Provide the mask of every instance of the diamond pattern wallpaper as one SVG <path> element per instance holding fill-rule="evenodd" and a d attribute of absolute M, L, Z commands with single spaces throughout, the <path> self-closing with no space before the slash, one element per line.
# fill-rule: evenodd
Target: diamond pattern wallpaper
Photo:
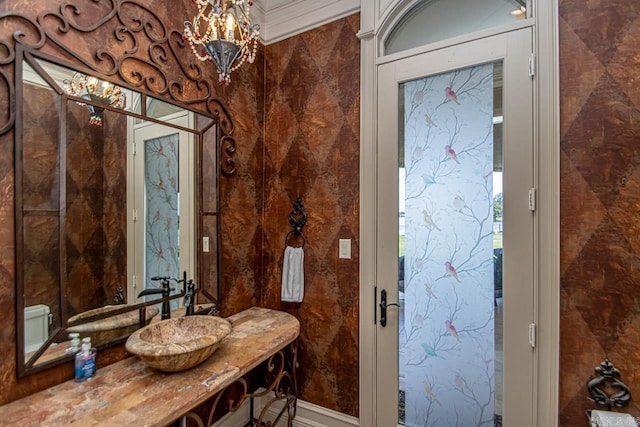
<path fill-rule="evenodd" d="M 52 316 L 52 325 L 59 326 L 61 322 L 59 285 L 64 282 L 67 289 L 65 295 L 67 315 L 71 316 L 88 309 L 98 307 L 111 300 L 118 286 L 126 287 L 126 214 L 123 208 L 126 204 L 126 134 L 122 116 L 106 111 L 104 115 L 106 127 L 87 126 L 89 115 L 87 107 L 69 103 L 67 135 L 69 135 L 65 158 L 67 173 L 63 194 L 66 205 L 67 226 L 64 231 L 66 239 L 63 247 L 58 245 L 60 196 L 58 141 L 59 114 L 55 113 L 60 107 L 60 99 L 50 90 L 45 90 L 33 85 L 25 85 L 25 94 L 23 106 L 24 140 L 30 142 L 23 146 L 22 194 L 23 200 L 24 259 L 21 267 L 25 278 L 25 306 L 41 303 L 49 306 Z M 58 262 L 62 250 L 65 255 L 66 275 L 61 279 Z M 87 286 L 88 282 L 99 286 Z"/>
<path fill-rule="evenodd" d="M 23 271 L 25 282 L 29 284 L 24 290 L 24 306 L 32 306 L 40 303 L 49 306 L 52 317 L 52 327 L 60 325 L 61 320 L 58 259 L 60 255 L 59 238 L 59 221 L 57 213 L 59 202 L 58 156 L 50 153 L 58 153 L 58 143 L 59 115 L 58 111 L 60 100 L 52 91 L 32 85 L 25 85 L 24 90 L 25 98 L 22 109 L 25 124 L 23 138 L 34 142 L 23 147 L 23 169 L 21 173 L 23 193 L 23 211 L 29 212 L 23 217 L 24 252 Z M 38 215 L 38 211 L 55 211 L 54 215 Z M 51 114 L 42 114 L 46 110 Z"/>
<path fill-rule="evenodd" d="M 67 304 L 68 315 L 72 316 L 89 308 L 98 308 L 112 301 L 118 287 L 126 288 L 127 225 L 126 204 L 126 141 L 126 116 L 106 110 L 103 114 L 104 127 L 88 125 L 88 109 L 70 102 L 67 126 L 66 183 L 66 224 L 65 232 Z M 90 282 L 99 286 L 87 286 Z"/>
<path fill-rule="evenodd" d="M 354 15 L 260 49 L 257 64 L 263 64 L 264 71 L 256 65 L 244 68 L 234 79 L 235 83 L 223 89 L 236 127 L 235 134 L 239 144 L 235 158 L 237 170 L 234 176 L 220 181 L 222 315 L 228 315 L 256 305 L 282 310 L 295 315 L 301 322 L 299 349 L 300 367 L 299 390 L 301 399 L 351 415 L 358 416 L 358 322 L 359 262 L 358 257 L 359 201 L 359 88 L 360 43 L 356 35 L 359 28 L 359 15 Z M 288 218 L 296 198 L 302 199 L 307 216 L 305 254 L 305 296 L 302 304 L 280 302 L 281 277 L 286 234 L 291 230 Z M 338 259 L 338 240 L 352 239 L 352 259 Z"/>
<path fill-rule="evenodd" d="M 359 85 L 360 42 L 356 36 L 359 26 L 359 14 L 343 19 L 266 47 L 264 161 L 264 253 L 268 258 L 265 264 L 262 300 L 263 306 L 288 311 L 301 321 L 300 350 L 300 397 L 304 400 L 354 416 L 358 416 L 358 322 L 359 264 L 358 255 L 359 210 Z M 304 251 L 305 290 L 302 304 L 280 302 L 282 268 L 286 234 L 291 228 L 288 219 L 295 198 L 302 199 L 307 216 Z M 352 239 L 352 259 L 338 259 L 338 239 Z M 290 239 L 289 245 L 298 246 L 303 242 Z"/>
<path fill-rule="evenodd" d="M 560 48 L 561 216 L 561 279 L 560 426 L 583 426 L 585 410 L 597 406 L 590 400 L 586 383 L 597 374 L 593 371 L 606 357 L 621 371 L 621 379 L 631 390 L 632 398 L 640 396 L 640 296 L 638 288 L 640 281 L 640 108 L 640 3 L 613 0 L 584 2 L 575 0 L 560 0 L 559 15 Z M 636 416 L 640 415 L 640 406 L 634 402 L 622 410 Z"/>

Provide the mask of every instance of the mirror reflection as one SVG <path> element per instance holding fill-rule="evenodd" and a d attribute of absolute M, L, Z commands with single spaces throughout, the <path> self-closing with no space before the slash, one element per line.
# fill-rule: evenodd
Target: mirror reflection
<path fill-rule="evenodd" d="M 96 102 L 100 105 L 85 104 L 90 113 L 90 117 L 89 124 L 102 127 L 103 123 L 102 117 L 104 109 L 101 105 L 106 105 L 117 108 L 123 109 L 126 104 L 126 96 L 120 87 L 114 84 L 80 72 L 76 72 L 71 78 L 63 80 L 65 92 L 71 95 Z"/>
<path fill-rule="evenodd" d="M 22 138 L 17 137 L 16 184 L 16 210 L 18 270 L 18 295 L 23 295 L 21 344 L 24 351 L 22 359 L 27 369 L 69 357 L 70 335 L 90 336 L 94 346 L 104 346 L 125 338 L 141 325 L 160 318 L 161 305 L 152 305 L 139 312 L 140 303 L 156 300 L 164 295 L 143 290 L 159 288 L 159 277 L 170 277 L 170 310 L 180 310 L 188 278 L 197 280 L 198 197 L 195 192 L 199 182 L 198 158 L 203 155 L 214 162 L 209 167 L 217 168 L 217 131 L 214 119 L 44 60 L 26 58 L 23 62 L 23 84 L 17 94 L 22 97 Z M 217 262 L 217 238 L 206 236 L 208 244 L 204 256 Z M 217 282 L 209 277 L 202 293 L 214 301 L 218 295 Z M 217 190 L 208 188 L 202 193 L 217 194 Z"/>

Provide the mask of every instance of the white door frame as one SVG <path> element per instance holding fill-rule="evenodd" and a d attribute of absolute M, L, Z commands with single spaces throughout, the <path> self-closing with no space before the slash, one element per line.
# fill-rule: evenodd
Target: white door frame
<path fill-rule="evenodd" d="M 535 284 L 533 274 L 533 226 L 536 217 L 527 206 L 527 196 L 533 185 L 532 180 L 532 80 L 528 73 L 528 60 L 530 56 L 532 40 L 531 26 L 383 64 L 378 69 L 379 85 L 378 154 L 381 159 L 378 163 L 378 258 L 377 265 L 378 295 L 383 287 L 392 295 L 391 301 L 395 303 L 397 292 L 397 228 L 385 226 L 397 222 L 398 209 L 384 199 L 393 193 L 397 200 L 398 178 L 398 105 L 397 96 L 399 83 L 422 79 L 496 61 L 502 61 L 503 71 L 503 148 L 502 153 L 504 166 L 503 173 L 505 209 L 508 213 L 503 220 L 505 229 L 504 243 L 509 261 L 503 265 L 505 279 L 502 335 L 504 340 L 503 422 L 507 425 L 531 426 L 533 400 L 532 395 L 533 351 L 528 342 L 529 325 L 534 322 L 532 294 Z M 386 407 L 398 388 L 398 326 L 395 320 L 399 310 L 391 309 L 388 327 L 377 327 L 377 363 L 390 369 L 379 370 L 377 399 L 378 425 L 388 426 L 397 419 L 395 407 Z"/>
<path fill-rule="evenodd" d="M 538 188 L 536 235 L 538 245 L 534 250 L 538 286 L 534 299 L 534 319 L 538 327 L 536 358 L 534 369 L 534 425 L 550 427 L 558 425 L 559 373 L 559 277 L 559 156 L 558 37 L 557 0 L 546 2 L 534 2 L 534 52 L 540 52 L 535 57 L 534 96 L 534 145 L 539 163 L 534 165 L 534 180 Z M 376 251 L 376 159 L 377 147 L 376 124 L 377 89 L 376 85 L 378 64 L 408 54 L 406 52 L 385 58 L 380 56 L 384 32 L 418 0 L 375 0 L 361 3 L 361 28 L 358 35 L 361 40 L 361 66 L 360 199 L 360 360 L 360 426 L 375 426 L 375 370 L 376 326 L 374 322 L 375 311 Z M 456 38 L 456 42 L 466 41 L 488 33 L 483 32 Z M 433 45 L 408 51 L 423 52 Z"/>

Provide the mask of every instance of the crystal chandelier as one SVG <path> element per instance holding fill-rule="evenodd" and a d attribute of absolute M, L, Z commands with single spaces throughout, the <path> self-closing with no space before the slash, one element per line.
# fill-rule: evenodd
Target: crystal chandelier
<path fill-rule="evenodd" d="M 249 0 L 191 0 L 198 6 L 198 11 L 192 22 L 185 22 L 183 39 L 189 42 L 196 57 L 202 61 L 212 60 L 217 66 L 220 85 L 227 85 L 231 82 L 230 73 L 236 70 L 245 62 L 252 63 L 255 59 L 259 38 L 259 26 L 255 24 L 251 25 L 249 12 L 253 2 Z"/>
<path fill-rule="evenodd" d="M 68 94 L 108 106 L 118 108 L 125 108 L 126 102 L 126 97 L 120 87 L 108 82 L 78 72 L 74 74 L 70 80 L 66 79 L 63 81 L 65 90 Z M 103 126 L 102 114 L 105 109 L 98 106 L 77 102 L 81 105 L 86 105 L 90 113 L 90 124 L 98 126 Z"/>

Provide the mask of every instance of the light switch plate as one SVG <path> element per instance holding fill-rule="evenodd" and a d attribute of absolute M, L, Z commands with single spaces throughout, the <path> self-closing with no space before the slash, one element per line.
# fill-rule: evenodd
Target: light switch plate
<path fill-rule="evenodd" d="M 339 258 L 342 259 L 351 259 L 351 240 L 349 239 L 340 239 L 339 242 Z"/>
<path fill-rule="evenodd" d="M 203 252 L 207 253 L 210 250 L 209 245 L 209 237 L 205 236 L 204 238 L 203 236 Z"/>

